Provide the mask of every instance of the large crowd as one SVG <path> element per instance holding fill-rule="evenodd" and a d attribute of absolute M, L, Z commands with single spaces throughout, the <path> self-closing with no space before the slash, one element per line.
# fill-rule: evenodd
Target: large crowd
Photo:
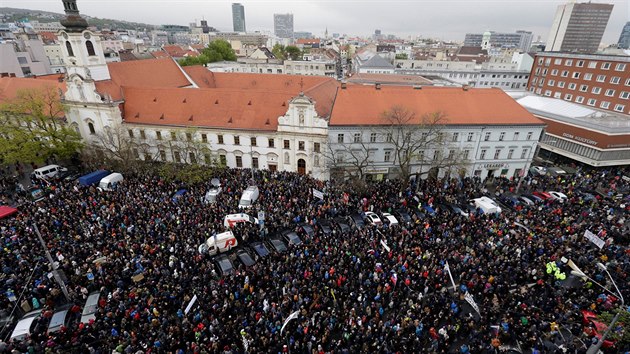
<path fill-rule="evenodd" d="M 580 309 L 600 313 L 620 307 L 622 301 L 599 287 L 572 276 L 562 280 L 546 270 L 550 261 L 568 275 L 567 258 L 600 283 L 613 289 L 607 275 L 594 264 L 604 262 L 625 298 L 630 298 L 628 291 L 628 187 L 621 170 L 579 170 L 574 176 L 529 176 L 521 182 L 520 190 L 555 190 L 567 194 L 567 201 L 548 199 L 497 214 L 473 212 L 466 216 L 435 207 L 450 202 L 463 203 L 486 192 L 492 196 L 517 189 L 517 180 L 501 179 L 486 182 L 477 178 L 420 180 L 403 189 L 398 181 L 372 182 L 359 191 L 345 185 L 319 181 L 293 173 L 256 171 L 254 178 L 261 195 L 248 213 L 253 216 L 265 211 L 264 226 L 241 223 L 232 229 L 243 246 L 250 242 L 264 239 L 303 222 L 314 225 L 315 235 L 299 234 L 305 242 L 282 253 L 272 252 L 249 268 L 239 264 L 233 275 L 221 275 L 210 256 L 198 253 L 198 246 L 214 234 L 225 231 L 223 216 L 239 211 L 238 198 L 251 181 L 250 171 L 227 169 L 217 173 L 223 188 L 215 203 L 202 202 L 211 182 L 184 186 L 189 191 L 177 200 L 171 197 L 183 184 L 145 175 L 127 175 L 113 192 L 59 180 L 47 187 L 44 200 L 34 203 L 23 193 L 18 214 L 0 220 L 2 249 L 0 290 L 22 296 L 17 302 L 0 294 L 0 309 L 5 313 L 23 313 L 25 307 L 42 310 L 41 324 L 28 339 L 20 342 L 7 341 L 10 331 L 0 340 L 0 352 L 59 353 L 319 353 L 493 353 L 510 346 L 531 352 L 585 352 L 594 337 L 584 334 Z M 65 276 L 74 316 L 78 317 L 89 292 L 101 291 L 96 319 L 46 336 L 45 323 L 66 298 L 53 277 L 48 276 L 48 262 L 32 227 L 37 224 L 46 245 Z M 325 233 L 317 222 L 361 212 L 389 212 L 403 208 L 412 218 L 411 222 L 387 227 L 370 225 Z M 602 250 L 583 236 L 587 229 L 607 241 Z M 577 189 L 604 190 L 604 195 L 588 200 Z M 414 212 L 428 205 L 437 209 L 436 214 Z M 325 192 L 323 202 L 313 196 L 312 188 Z M 474 299 L 478 312 L 464 297 L 466 293 Z M 630 350 L 617 342 L 614 352 Z M 288 316 L 297 312 L 296 318 L 284 325 Z M 194 296 L 194 306 L 185 311 Z M 617 334 L 627 329 L 613 328 Z"/>

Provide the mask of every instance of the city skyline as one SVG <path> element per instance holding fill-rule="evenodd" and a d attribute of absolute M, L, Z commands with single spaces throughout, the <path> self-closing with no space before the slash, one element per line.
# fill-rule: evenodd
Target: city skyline
<path fill-rule="evenodd" d="M 372 34 L 377 27 L 385 34 L 393 34 L 403 38 L 419 35 L 426 38 L 462 41 L 466 33 L 487 31 L 512 32 L 519 30 L 532 31 L 535 39 L 545 41 L 551 27 L 557 6 L 568 1 L 551 0 L 525 1 L 521 0 L 505 1 L 485 1 L 474 4 L 459 0 L 431 1 L 395 1 L 385 4 L 373 1 L 361 2 L 364 6 L 358 7 L 356 1 L 296 1 L 292 2 L 244 0 L 240 3 L 246 8 L 248 31 L 273 31 L 273 13 L 294 13 L 294 27 L 296 31 L 309 31 L 321 37 L 327 27 L 330 33 L 366 36 Z M 162 0 L 149 0 L 134 2 L 115 0 L 105 3 L 94 0 L 79 0 L 78 5 L 81 13 L 95 17 L 140 22 L 157 25 L 166 24 L 186 24 L 204 17 L 210 25 L 222 31 L 232 31 L 232 1 L 216 1 L 182 0 L 177 2 Z M 630 17 L 630 6 L 626 0 L 596 1 L 615 5 L 602 41 L 607 44 L 616 43 L 623 26 Z M 63 13 L 63 8 L 60 1 L 29 0 L 4 0 L 3 6 Z M 125 11 L 111 4 L 124 4 Z M 399 11 L 396 7 L 404 7 L 406 11 Z"/>

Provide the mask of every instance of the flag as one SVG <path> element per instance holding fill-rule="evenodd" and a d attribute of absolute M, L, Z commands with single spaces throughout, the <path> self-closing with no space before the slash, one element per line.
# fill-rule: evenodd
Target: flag
<path fill-rule="evenodd" d="M 282 334 L 282 333 L 287 324 L 293 319 L 295 319 L 298 317 L 299 311 L 296 311 L 292 313 L 292 314 L 288 316 L 283 325 L 281 328 L 281 336 Z"/>
<path fill-rule="evenodd" d="M 390 247 L 386 244 L 384 240 L 381 240 L 380 242 L 381 244 L 387 252 L 390 252 L 391 251 Z"/>
<path fill-rule="evenodd" d="M 192 299 L 191 299 L 184 312 L 186 313 L 184 314 L 188 314 L 192 307 L 196 301 L 197 300 L 197 296 L 195 294 Z"/>
<path fill-rule="evenodd" d="M 480 316 L 481 316 L 480 313 L 478 305 L 477 305 L 472 296 L 467 291 L 465 294 L 465 299 L 478 314 Z"/>
<path fill-rule="evenodd" d="M 444 270 L 449 273 L 448 274 L 453 287 L 453 291 L 456 291 L 456 286 L 453 278 L 450 269 L 448 262 L 446 262 L 445 265 Z"/>
<path fill-rule="evenodd" d="M 396 286 L 397 282 L 397 274 L 395 273 L 393 273 L 390 278 L 390 279 L 394 286 Z"/>

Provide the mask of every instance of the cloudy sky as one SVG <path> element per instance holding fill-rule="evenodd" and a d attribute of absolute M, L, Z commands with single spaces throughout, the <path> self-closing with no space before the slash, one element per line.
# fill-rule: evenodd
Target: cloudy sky
<path fill-rule="evenodd" d="M 279 1 L 257 0 L 239 0 L 245 7 L 247 31 L 273 30 L 273 13 L 293 13 L 295 31 L 311 31 L 316 35 L 322 35 L 327 26 L 329 33 L 351 34 L 364 36 L 373 33 L 375 29 L 381 29 L 384 34 L 396 34 L 402 37 L 412 35 L 462 41 L 466 32 L 482 33 L 487 30 L 510 32 L 521 29 L 532 31 L 535 37 L 541 36 L 542 40 L 546 39 L 558 4 L 567 3 L 561 0 L 310 0 L 285 0 Z M 78 0 L 78 7 L 82 13 L 92 16 L 158 24 L 187 24 L 203 17 L 212 26 L 224 31 L 232 31 L 231 1 L 207 0 Z M 614 8 L 602 42 L 608 43 L 616 42 L 625 22 L 630 20 L 630 6 L 628 0 L 592 1 L 595 2 L 614 3 Z M 63 12 L 62 0 L 2 0 L 2 6 L 36 9 L 58 12 Z"/>

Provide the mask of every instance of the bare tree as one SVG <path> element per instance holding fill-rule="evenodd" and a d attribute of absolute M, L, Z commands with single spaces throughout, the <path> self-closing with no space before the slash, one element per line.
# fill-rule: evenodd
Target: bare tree
<path fill-rule="evenodd" d="M 103 131 L 95 134 L 96 137 L 91 148 L 100 152 L 95 155 L 102 157 L 105 161 L 116 165 L 125 171 L 134 170 L 137 166 L 136 162 L 139 158 L 139 152 L 127 130 L 120 124 L 106 127 Z M 97 153 L 88 151 L 87 153 L 92 154 Z"/>
<path fill-rule="evenodd" d="M 353 181 L 365 181 L 365 177 L 366 169 L 374 164 L 370 152 L 372 151 L 369 146 L 361 138 L 361 141 L 343 145 L 327 143 L 327 150 L 323 154 L 330 169 L 333 174 L 337 173 L 345 180 L 349 179 Z"/>
<path fill-rule="evenodd" d="M 173 130 L 171 134 L 171 139 L 168 144 L 173 154 L 179 153 L 179 161 L 175 161 L 191 164 L 198 164 L 202 163 L 213 165 L 217 163 L 215 158 L 213 156 L 212 151 L 207 141 L 205 142 L 199 137 L 198 130 L 194 128 L 186 128 L 178 130 Z"/>
<path fill-rule="evenodd" d="M 399 176 L 402 181 L 402 187 L 406 188 L 411 176 L 419 177 L 432 173 L 437 177 L 438 169 L 446 168 L 450 170 L 463 167 L 466 163 L 463 151 L 450 146 L 445 127 L 448 123 L 446 115 L 442 112 L 435 112 L 417 117 L 415 112 L 402 106 L 394 106 L 389 110 L 382 113 L 383 124 L 380 133 L 387 145 L 391 147 L 394 159 L 393 163 L 399 170 Z"/>

